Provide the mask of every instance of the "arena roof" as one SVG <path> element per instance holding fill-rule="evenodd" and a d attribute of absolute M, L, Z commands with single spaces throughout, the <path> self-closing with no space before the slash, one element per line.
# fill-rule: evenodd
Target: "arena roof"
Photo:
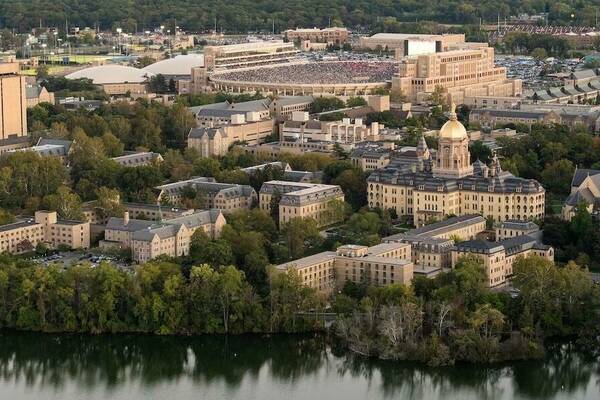
<path fill-rule="evenodd" d="M 204 56 L 199 54 L 191 54 L 187 55 L 179 55 L 169 59 L 165 59 L 144 67 L 143 70 L 156 74 L 160 74 L 168 76 L 174 76 L 191 75 L 191 68 L 205 65 L 204 64 Z"/>
<path fill-rule="evenodd" d="M 141 83 L 146 81 L 150 77 L 154 75 L 153 73 L 132 67 L 119 65 L 103 65 L 86 68 L 66 75 L 66 79 L 90 79 L 95 84 L 101 85 L 104 84 L 131 83 Z"/>

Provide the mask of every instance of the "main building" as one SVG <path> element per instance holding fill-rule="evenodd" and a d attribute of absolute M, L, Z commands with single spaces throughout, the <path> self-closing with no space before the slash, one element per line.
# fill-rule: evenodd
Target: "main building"
<path fill-rule="evenodd" d="M 449 119 L 440 130 L 438 150 L 434 159 L 422 137 L 414 155 L 405 155 L 403 159 L 392 162 L 385 168 L 373 172 L 368 179 L 368 198 L 369 206 L 395 210 L 398 216 L 410 217 L 418 227 L 430 220 L 441 220 L 452 215 L 478 214 L 492 218 L 496 221 L 543 219 L 545 207 L 545 191 L 539 182 L 531 179 L 521 179 L 502 169 L 496 155 L 489 166 L 478 160 L 472 165 L 468 146 L 469 140 L 465 127 L 458 121 L 453 107 Z"/>

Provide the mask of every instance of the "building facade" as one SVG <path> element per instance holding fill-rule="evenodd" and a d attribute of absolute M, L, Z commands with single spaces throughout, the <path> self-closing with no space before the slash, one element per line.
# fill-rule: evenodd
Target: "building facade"
<path fill-rule="evenodd" d="M 209 238 L 214 239 L 219 237 L 222 229 L 226 222 L 225 218 L 220 210 L 212 209 L 193 213 L 158 222 L 154 221 L 130 219 L 127 211 L 123 218 L 110 218 L 105 229 L 105 239 L 102 243 L 103 246 L 118 246 L 132 249 L 132 259 L 137 262 L 146 262 L 161 255 L 175 257 L 188 255 L 193 234 L 198 230 L 202 230 Z"/>
<path fill-rule="evenodd" d="M 189 133 L 187 141 L 188 147 L 198 150 L 201 157 L 216 157 L 225 155 L 233 144 L 237 142 L 243 142 L 248 145 L 257 145 L 265 142 L 266 138 L 273 134 L 274 128 L 274 120 L 270 119 L 253 121 L 246 121 L 242 114 L 239 118 L 233 118 L 230 124 L 217 127 L 202 127 L 192 128 Z"/>
<path fill-rule="evenodd" d="M 274 40 L 272 41 L 265 41 L 218 46 L 205 46 L 203 50 L 204 52 L 204 65 L 207 70 L 238 68 L 286 62 L 296 55 L 299 51 L 295 48 L 293 43 L 288 43 L 281 41 Z"/>
<path fill-rule="evenodd" d="M 398 74 L 392 78 L 392 91 L 398 91 L 405 95 L 412 102 L 427 102 L 435 91 L 441 91 L 442 101 L 447 104 L 453 103 L 463 104 L 465 99 L 478 96 L 495 97 L 520 97 L 522 93 L 522 80 L 508 80 L 505 67 L 496 67 L 494 63 L 494 48 L 482 45 L 448 51 L 427 53 L 403 58 L 400 63 Z"/>
<path fill-rule="evenodd" d="M 538 256 L 554 261 L 554 249 L 550 246 L 541 244 L 537 238 L 529 235 L 519 235 L 497 242 L 493 242 L 482 240 L 474 240 L 457 243 L 452 250 L 452 261 L 453 267 L 458 263 L 461 257 L 468 256 L 475 256 L 481 260 L 485 268 L 488 280 L 487 286 L 494 287 L 504 285 L 509 281 L 513 274 L 513 263 L 520 257 Z"/>
<path fill-rule="evenodd" d="M 37 211 L 34 218 L 21 220 L 17 222 L 0 226 L 0 251 L 18 254 L 33 251 L 38 244 L 42 243 L 52 248 L 56 248 L 62 245 L 74 249 L 86 249 L 90 247 L 90 227 L 88 222 L 77 221 L 58 219 L 56 212 L 44 211 Z"/>
<path fill-rule="evenodd" d="M 486 230 L 486 220 L 479 215 L 465 215 L 458 217 L 451 217 L 445 220 L 401 233 L 383 238 L 382 243 L 406 243 L 411 245 L 412 259 L 414 266 L 414 274 L 421 274 L 428 277 L 433 276 L 441 271 L 452 267 L 452 260 L 451 253 L 455 241 L 470 240 L 476 239 L 478 235 Z"/>
<path fill-rule="evenodd" d="M 0 63 L 0 142 L 5 140 L 23 137 L 27 136 L 27 114 L 26 77 L 19 74 L 19 63 Z"/>
<path fill-rule="evenodd" d="M 390 50 L 399 49 L 400 54 L 407 55 L 417 53 L 423 51 L 433 52 L 438 51 L 447 51 L 453 45 L 460 43 L 464 43 L 465 39 L 465 34 L 459 34 L 434 35 L 420 34 L 384 33 L 380 33 L 367 37 L 361 37 L 359 40 L 359 47 L 374 50 L 379 48 Z"/>
<path fill-rule="evenodd" d="M 163 185 L 154 188 L 158 191 L 158 201 L 164 203 L 176 206 L 181 205 L 186 198 L 200 202 L 199 208 L 204 209 L 220 209 L 225 213 L 229 213 L 243 209 L 250 209 L 257 201 L 257 195 L 255 190 L 251 186 L 234 184 L 219 183 L 215 182 L 213 178 L 200 177 Z"/>
<path fill-rule="evenodd" d="M 576 168 L 571 184 L 571 189 L 570 194 L 563 205 L 562 210 L 562 219 L 570 221 L 577 212 L 579 206 L 584 205 L 589 213 L 597 216 L 600 209 L 600 170 L 586 169 Z"/>
<path fill-rule="evenodd" d="M 344 202 L 344 195 L 340 187 L 336 185 L 331 185 L 282 181 L 267 181 L 262 186 L 259 195 L 259 207 L 266 212 L 271 212 L 271 207 L 277 203 L 279 219 L 279 225 L 282 226 L 295 218 L 311 218 L 315 220 L 319 226 L 329 225 L 339 221 L 343 218 L 343 211 L 339 209 L 337 202 Z"/>
<path fill-rule="evenodd" d="M 394 284 L 410 285 L 413 275 L 413 265 L 411 261 L 411 246 L 403 243 L 388 243 L 370 247 L 355 245 L 348 245 L 340 246 L 335 252 L 331 251 L 320 253 L 276 266 L 276 270 L 280 273 L 286 273 L 292 271 L 298 275 L 304 285 L 315 289 L 324 295 L 331 295 L 336 288 L 341 288 L 346 281 L 377 286 L 384 286 Z"/>
<path fill-rule="evenodd" d="M 284 36 L 285 40 L 291 42 L 310 41 L 320 43 L 335 44 L 339 45 L 345 43 L 349 40 L 349 33 L 348 29 L 341 27 L 332 27 L 323 29 L 315 28 L 303 29 L 299 28 L 284 31 Z"/>
<path fill-rule="evenodd" d="M 368 205 L 373 208 L 394 209 L 398 216 L 411 218 L 416 226 L 420 226 L 431 220 L 441 220 L 452 215 L 458 216 L 477 213 L 497 221 L 503 221 L 511 219 L 524 220 L 543 219 L 545 208 L 545 189 L 535 180 L 518 178 L 502 169 L 498 159 L 495 155 L 490 166 L 486 165 L 480 161 L 471 164 L 468 146 L 469 139 L 465 127 L 457 120 L 456 113 L 452 110 L 449 121 L 440 129 L 438 149 L 434 160 L 422 139 L 414 160 L 401 163 L 391 163 L 384 169 L 375 171 L 368 177 Z"/>

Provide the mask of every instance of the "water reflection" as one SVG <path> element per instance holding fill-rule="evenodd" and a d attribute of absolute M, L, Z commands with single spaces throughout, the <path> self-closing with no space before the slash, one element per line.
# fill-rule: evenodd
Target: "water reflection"
<path fill-rule="evenodd" d="M 585 357 L 570 346 L 555 346 L 543 362 L 524 362 L 490 368 L 470 365 L 459 365 L 448 368 L 429 368 L 418 365 L 363 359 L 327 342 L 322 336 L 282 336 L 198 337 L 190 338 L 135 335 L 108 336 L 58 335 L 5 332 L 0 334 L 0 394 L 5 386 L 18 384 L 39 390 L 61 391 L 67 384 L 88 390 L 96 388 L 109 392 L 133 385 L 149 388 L 167 383 L 191 382 L 195 387 L 206 388 L 216 384 L 224 384 L 227 390 L 236 392 L 245 381 L 266 384 L 261 378 L 265 370 L 274 392 L 282 384 L 292 387 L 316 376 L 335 384 L 346 378 L 354 382 L 360 381 L 381 398 L 430 398 L 451 399 L 467 393 L 469 398 L 486 399 L 509 398 L 539 399 L 556 398 L 575 398 L 585 392 L 589 399 L 600 395 L 600 364 L 597 358 Z M 594 397 L 589 395 L 590 388 L 596 392 Z"/>

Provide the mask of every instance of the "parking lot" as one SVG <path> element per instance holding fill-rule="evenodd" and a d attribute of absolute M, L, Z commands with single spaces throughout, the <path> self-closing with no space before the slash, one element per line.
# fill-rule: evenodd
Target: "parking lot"
<path fill-rule="evenodd" d="M 90 252 L 78 251 L 71 251 L 67 252 L 59 252 L 51 255 L 36 257 L 31 260 L 47 266 L 51 264 L 57 264 L 66 267 L 72 266 L 81 263 L 89 263 L 93 269 L 103 262 L 108 262 L 122 269 L 131 269 L 133 268 L 132 264 L 119 259 L 113 256 L 98 254 L 94 254 Z"/>

